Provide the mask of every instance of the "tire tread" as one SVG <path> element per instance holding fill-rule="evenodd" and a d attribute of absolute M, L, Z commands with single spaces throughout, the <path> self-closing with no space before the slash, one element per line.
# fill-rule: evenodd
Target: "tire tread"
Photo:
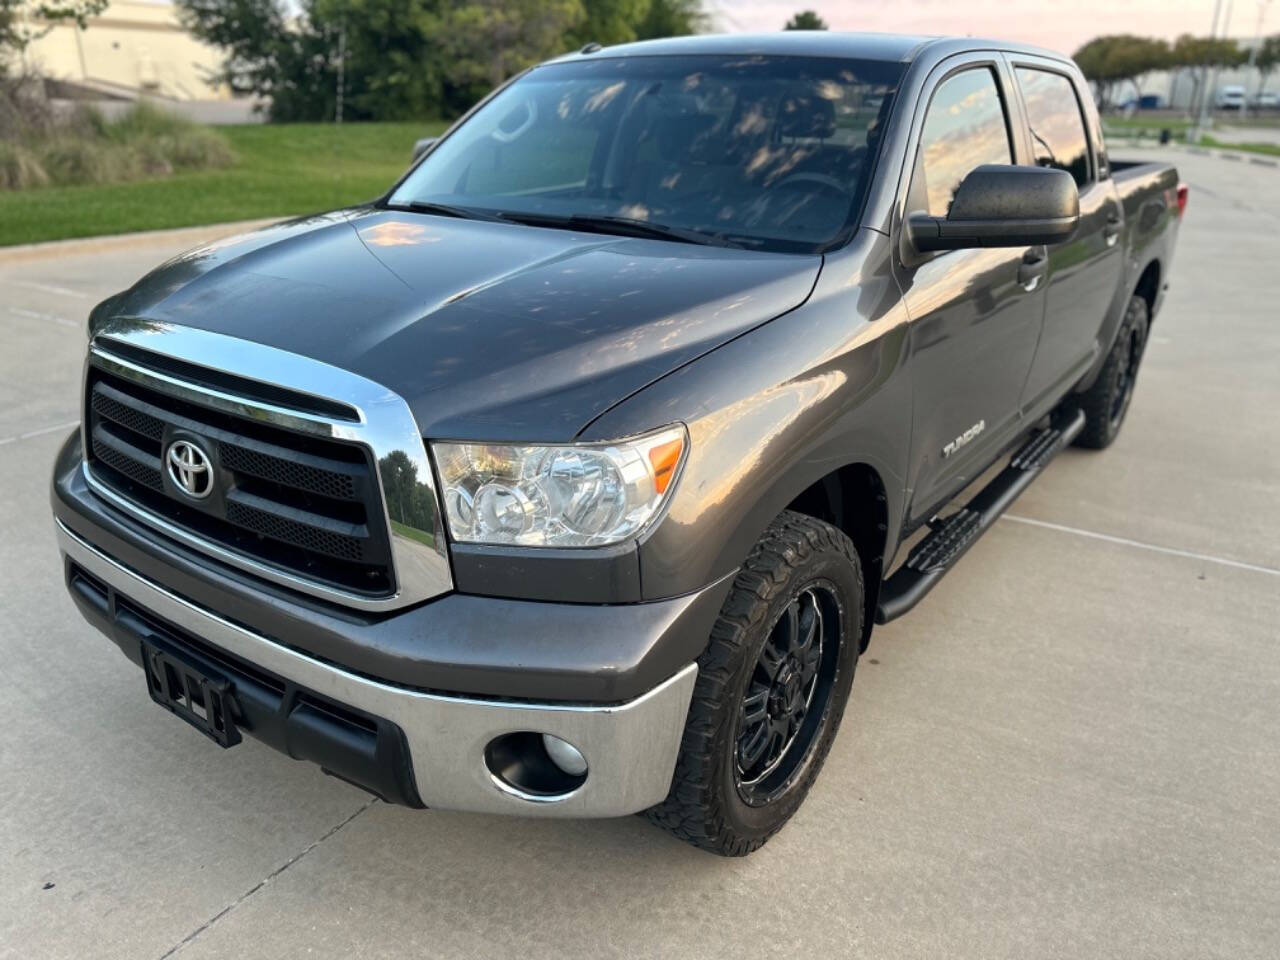
<path fill-rule="evenodd" d="M 864 594 L 861 567 L 854 543 L 838 529 L 816 518 L 786 510 L 771 523 L 744 562 L 711 633 L 709 644 L 698 660 L 699 670 L 669 796 L 644 814 L 649 820 L 677 837 L 703 849 L 726 856 L 744 856 L 758 849 L 786 823 L 787 816 L 764 833 L 741 837 L 726 820 L 718 790 L 718 771 L 727 734 L 721 727 L 727 722 L 726 698 L 730 696 L 744 656 L 754 648 L 753 633 L 768 614 L 770 603 L 790 582 L 796 569 L 818 552 L 840 553 L 851 564 L 860 598 Z M 834 715 L 817 748 L 819 753 L 789 796 L 797 807 L 819 772 L 839 724 L 844 703 L 832 704 Z M 851 620 L 845 641 L 856 643 L 861 634 L 861 605 L 849 612 Z"/>

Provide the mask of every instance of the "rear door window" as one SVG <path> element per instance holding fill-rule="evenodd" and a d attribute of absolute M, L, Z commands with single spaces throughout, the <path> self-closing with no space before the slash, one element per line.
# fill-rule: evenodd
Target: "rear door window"
<path fill-rule="evenodd" d="M 1031 131 L 1033 154 L 1037 165 L 1070 172 L 1080 188 L 1090 183 L 1089 151 L 1082 112 L 1071 80 L 1062 74 L 1026 67 L 1017 67 L 1016 74 Z"/>
<path fill-rule="evenodd" d="M 945 217 L 959 184 L 970 171 L 983 164 L 1011 164 L 1013 160 L 1004 105 L 992 70 L 986 66 L 967 70 L 949 77 L 938 86 L 931 99 L 925 119 L 909 199 L 911 209 L 925 209 L 931 216 Z"/>

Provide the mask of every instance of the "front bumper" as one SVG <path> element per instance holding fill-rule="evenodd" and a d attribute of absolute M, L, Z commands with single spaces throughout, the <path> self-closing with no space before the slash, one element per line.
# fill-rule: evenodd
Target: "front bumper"
<path fill-rule="evenodd" d="M 691 594 L 651 602 L 604 604 L 523 600 L 455 592 L 387 616 L 318 603 L 181 546 L 112 506 L 86 484 L 78 435 L 67 439 L 55 462 L 50 500 L 55 518 L 72 533 L 133 572 L 196 605 L 317 660 L 388 685 L 476 698 L 614 705 L 638 699 L 696 659 L 704 648 L 733 576 Z"/>
<path fill-rule="evenodd" d="M 138 663 L 137 632 L 119 611 L 142 611 L 175 635 L 195 638 L 213 649 L 302 691 L 301 706 L 286 706 L 285 729 L 297 728 L 292 736 L 268 734 L 260 738 L 296 756 L 321 762 L 332 744 L 296 750 L 292 745 L 326 737 L 337 742 L 351 737 L 342 733 L 324 734 L 324 724 L 295 722 L 292 710 L 331 704 L 365 719 L 364 729 L 376 730 L 363 770 L 359 759 L 337 762 L 334 772 L 391 800 L 414 805 L 481 812 L 570 817 L 609 817 L 630 814 L 662 801 L 668 791 L 696 676 L 696 664 L 690 663 L 644 694 L 623 703 L 601 705 L 519 702 L 442 695 L 401 687 L 366 677 L 298 652 L 176 594 L 119 562 L 57 521 L 58 542 L 71 571 L 82 571 L 107 590 L 101 605 L 72 593 L 86 618 L 109 635 Z M 486 747 L 497 737 L 523 731 L 552 734 L 576 746 L 588 762 L 587 779 L 570 792 L 542 797 L 515 789 L 492 774 L 485 760 Z M 396 771 L 401 743 L 407 756 L 407 771 Z"/>

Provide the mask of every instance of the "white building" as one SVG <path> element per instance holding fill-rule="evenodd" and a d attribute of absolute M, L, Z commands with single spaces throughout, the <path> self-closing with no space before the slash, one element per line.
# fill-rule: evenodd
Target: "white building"
<path fill-rule="evenodd" d="M 72 24 L 54 26 L 46 35 L 32 43 L 27 52 L 27 63 L 68 92 L 81 96 L 132 99 L 145 95 L 176 101 L 230 100 L 231 92 L 226 86 L 212 87 L 207 80 L 221 67 L 223 53 L 195 39 L 180 25 L 173 4 L 146 0 L 113 0 L 101 16 L 91 19 L 83 32 Z"/>

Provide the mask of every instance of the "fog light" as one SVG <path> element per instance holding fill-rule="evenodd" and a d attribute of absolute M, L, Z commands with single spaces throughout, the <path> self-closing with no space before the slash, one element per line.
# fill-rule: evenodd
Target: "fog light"
<path fill-rule="evenodd" d="M 553 762 L 563 771 L 572 776 L 579 777 L 585 774 L 587 770 L 587 763 L 581 752 L 569 743 L 557 737 L 543 733 L 542 740 L 545 750 Z"/>

